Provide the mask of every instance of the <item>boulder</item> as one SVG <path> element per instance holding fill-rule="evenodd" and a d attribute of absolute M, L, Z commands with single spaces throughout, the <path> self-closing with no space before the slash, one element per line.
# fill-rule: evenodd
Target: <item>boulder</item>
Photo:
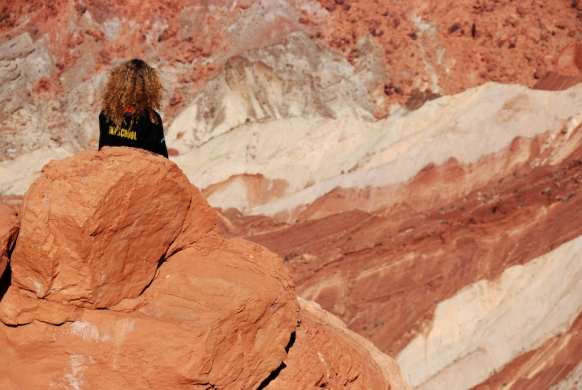
<path fill-rule="evenodd" d="M 116 304 L 124 298 L 138 296 L 153 278 L 159 262 L 181 230 L 192 198 L 191 186 L 187 178 L 175 164 L 164 158 L 139 149 L 106 147 L 101 152 L 85 151 L 58 162 L 52 161 L 44 167 L 41 175 L 32 185 L 24 198 L 21 210 L 21 230 L 12 257 L 13 284 L 35 293 L 37 297 L 64 303 L 68 302 L 85 307 L 102 308 Z"/>
<path fill-rule="evenodd" d="M 21 290 L 8 293 L 0 304 L 0 313 L 8 312 L 7 308 L 26 305 L 29 324 L 15 327 L 0 325 L 0 378 L 16 388 L 46 388 L 50 386 L 98 389 L 134 389 L 153 388 L 190 389 L 194 388 L 241 389 L 255 389 L 286 357 L 285 349 L 296 326 L 298 306 L 291 277 L 280 258 L 265 248 L 241 239 L 224 240 L 214 229 L 197 243 L 171 257 L 160 266 L 157 276 L 140 297 L 126 300 L 108 310 L 96 310 L 56 304 Z M 48 305 L 69 319 L 59 327 L 48 323 L 55 320 L 55 313 L 42 309 Z M 37 311 L 32 308 L 31 301 L 37 301 Z"/>
<path fill-rule="evenodd" d="M 9 260 L 8 258 L 8 254 L 13 245 L 19 230 L 19 226 L 18 219 L 14 210 L 8 206 L 0 203 L 0 277 L 5 270 Z"/>
<path fill-rule="evenodd" d="M 370 341 L 352 331 L 338 318 L 323 309 L 316 303 L 298 298 L 300 305 L 300 321 L 292 344 L 289 349 L 289 353 L 277 376 L 270 381 L 264 389 L 271 390 L 302 389 L 312 388 L 349 389 L 406 390 L 412 389 L 404 379 L 395 360 L 379 351 Z"/>
<path fill-rule="evenodd" d="M 168 250 L 167 256 L 170 256 L 180 250 L 194 243 L 215 227 L 217 222 L 217 213 L 202 196 L 200 192 L 196 186 L 191 185 L 191 200 L 189 209 L 179 234 L 173 242 Z"/>
<path fill-rule="evenodd" d="M 0 298 L 0 388 L 15 389 L 60 388 L 91 389 L 290 389 L 311 387 L 408 390 L 407 386 L 393 360 L 379 352 L 370 342 L 348 330 L 342 322 L 316 305 L 297 298 L 292 277 L 281 258 L 261 245 L 237 238 L 225 239 L 216 225 L 216 213 L 170 161 L 145 152 L 120 148 L 108 148 L 101 152 L 83 152 L 59 163 L 50 163 L 25 197 L 21 209 L 22 227 L 12 259 L 13 282 Z"/>

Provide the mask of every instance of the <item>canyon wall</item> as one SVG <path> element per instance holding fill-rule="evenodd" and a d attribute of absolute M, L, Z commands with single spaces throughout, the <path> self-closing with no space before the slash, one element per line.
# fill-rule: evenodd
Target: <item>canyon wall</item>
<path fill-rule="evenodd" d="M 395 142 L 382 154 L 360 153 L 365 159 L 351 173 L 336 173 L 329 188 L 325 180 L 250 210 L 262 210 L 262 215 L 245 215 L 234 209 L 224 210 L 218 219 L 226 232 L 263 244 L 282 256 L 296 278 L 298 295 L 315 301 L 342 318 L 350 328 L 369 338 L 382 350 L 396 356 L 412 387 L 464 389 L 475 387 L 546 388 L 579 381 L 571 378 L 582 358 L 577 342 L 579 316 L 582 311 L 577 272 L 580 233 L 578 200 L 581 160 L 581 134 L 579 86 L 563 92 L 537 92 L 516 87 L 490 86 L 504 93 L 496 93 L 489 110 L 476 105 L 472 118 L 465 107 L 462 119 L 448 114 L 444 103 L 438 113 L 450 117 L 439 141 L 439 117 L 427 112 L 445 97 L 430 103 L 415 112 L 431 119 L 426 131 L 420 124 L 412 127 L 423 135 L 412 134 Z M 266 187 L 241 178 L 230 182 L 239 183 L 238 194 Z M 434 160 L 416 172 L 407 178 L 407 167 L 424 158 Z M 521 89 L 518 98 L 508 92 L 513 88 Z M 373 147 L 382 150 L 382 144 L 374 138 Z M 561 109 L 568 109 L 572 110 L 559 119 Z M 551 103 L 562 95 L 562 103 Z M 459 99 L 470 107 L 470 99 Z"/>
<path fill-rule="evenodd" d="M 339 317 L 352 330 L 398 361 L 409 384 L 419 389 L 582 389 L 582 357 L 578 334 L 581 323 L 578 204 L 582 143 L 582 2 L 461 1 L 454 4 L 420 1 L 378 3 L 368 0 L 207 2 L 171 0 L 145 4 L 59 0 L 5 4 L 0 22 L 0 78 L 5 86 L 0 93 L 0 200 L 13 207 L 4 213 L 11 216 L 45 164 L 96 148 L 100 90 L 110 65 L 139 56 L 160 70 L 167 90 L 163 118 L 170 157 L 216 211 L 216 225 L 227 239 L 238 237 L 263 245 L 281 257 L 294 278 L 297 294 Z M 390 371 L 329 361 L 305 348 L 337 339 L 347 355 L 372 348 L 342 327 L 325 328 L 332 320 L 315 317 L 316 306 L 300 302 L 296 344 L 288 353 L 287 367 L 268 386 L 285 389 L 285 381 L 316 380 L 303 367 L 332 368 L 338 375 L 318 383 L 333 389 L 363 371 L 373 376 Z M 14 275 L 15 284 L 44 300 L 50 289 L 59 288 L 58 275 L 48 277 L 40 289 Z M 11 237 L 0 260 L 13 258 L 17 270 L 22 251 Z M 91 296 L 83 296 L 82 310 L 93 310 L 101 304 Z M 169 252 L 180 253 L 193 242 L 178 241 Z M 305 349 L 305 360 L 296 356 Z M 23 237 L 35 235 L 22 229 Z"/>

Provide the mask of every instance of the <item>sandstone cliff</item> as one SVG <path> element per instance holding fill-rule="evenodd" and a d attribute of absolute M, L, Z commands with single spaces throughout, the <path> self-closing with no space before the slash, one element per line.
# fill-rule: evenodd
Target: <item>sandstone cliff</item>
<path fill-rule="evenodd" d="M 294 388 L 409 389 L 394 360 L 378 351 L 372 344 L 353 333 L 339 320 L 312 303 L 297 300 L 292 277 L 278 256 L 262 246 L 242 239 L 224 239 L 216 227 L 216 215 L 175 164 L 147 152 L 124 148 L 107 148 L 100 152 L 87 152 L 47 165 L 24 197 L 18 222 L 12 209 L 0 207 L 0 246 L 3 271 L 10 253 L 9 278 L 2 277 L 0 295 L 0 387 L 8 389 L 40 388 L 101 389 L 189 388 L 212 389 Z M 21 229 L 12 252 L 13 244 L 19 225 Z"/>

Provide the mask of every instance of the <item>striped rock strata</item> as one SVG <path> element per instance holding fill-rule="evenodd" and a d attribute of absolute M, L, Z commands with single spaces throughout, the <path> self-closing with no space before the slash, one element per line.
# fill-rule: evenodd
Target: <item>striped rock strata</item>
<path fill-rule="evenodd" d="M 580 40 L 582 5 L 578 2 L 460 1 L 456 6 L 419 0 L 378 5 L 376 1 L 285 1 L 140 3 L 139 7 L 111 1 L 74 3 L 70 0 L 56 0 L 48 4 L 37 1 L 8 3 L 0 24 L 0 134 L 0 195 L 23 195 L 47 161 L 72 155 L 79 149 L 95 147 L 99 91 L 107 67 L 122 58 L 143 57 L 162 71 L 169 92 L 164 115 L 169 145 L 177 163 L 213 206 L 220 207 L 219 223 L 227 236 L 243 236 L 267 246 L 283 257 L 296 278 L 298 293 L 339 315 L 353 329 L 399 359 L 410 382 L 419 387 L 548 388 L 580 387 L 579 325 L 574 245 L 579 234 L 577 223 L 580 126 Z M 352 378 L 355 371 L 342 369 L 324 384 L 330 386 Z M 489 81 L 515 83 L 543 90 L 572 89 L 555 93 L 535 91 L 516 85 L 485 84 Z M 305 314 L 303 336 L 317 344 L 306 324 L 317 322 Z M 289 367 L 280 377 L 298 378 L 302 370 Z M 181 253 L 189 243 L 177 240 L 169 252 Z M 519 332 L 523 317 L 532 320 L 527 332 Z M 85 366 L 76 360 L 75 373 Z M 316 364 L 320 355 L 310 354 Z"/>
<path fill-rule="evenodd" d="M 276 177 L 277 163 L 250 172 L 263 176 L 233 176 L 224 182 L 206 188 L 209 199 L 227 200 L 228 187 L 237 188 L 240 205 L 254 199 L 254 207 L 224 210 L 219 218 L 223 230 L 269 247 L 284 258 L 295 277 L 299 296 L 315 301 L 344 320 L 350 328 L 372 340 L 381 350 L 396 355 L 409 382 L 416 388 L 485 389 L 509 388 L 524 389 L 566 388 L 580 382 L 579 316 L 582 312 L 579 281 L 580 187 L 582 160 L 582 134 L 579 86 L 560 93 L 522 90 L 512 96 L 510 86 L 484 86 L 496 90 L 495 99 L 473 104 L 470 99 L 459 99 L 457 116 L 446 110 L 448 98 L 440 98 L 398 119 L 415 130 L 389 143 L 391 133 L 408 126 L 391 126 L 367 144 L 354 136 L 343 144 L 346 156 L 365 156 L 362 161 L 351 161 L 352 172 L 334 163 L 334 144 L 339 126 L 329 128 L 315 152 L 326 158 L 314 160 L 312 177 L 287 174 L 290 179 L 315 181 L 305 188 L 281 183 L 284 175 Z M 254 196 L 242 197 L 241 193 L 270 188 L 266 183 L 273 183 L 271 198 Z M 416 115 L 431 119 L 413 125 L 412 118 Z M 279 147 L 278 156 L 286 156 L 284 147 Z M 310 170 L 288 164 L 289 169 Z M 296 161 L 310 161 L 304 155 Z"/>
<path fill-rule="evenodd" d="M 414 112 L 402 108 L 387 119 L 374 122 L 364 122 L 348 114 L 336 119 L 294 119 L 242 126 L 220 137 L 216 137 L 186 154 L 174 159 L 192 181 L 200 186 L 211 204 L 224 208 L 234 207 L 248 214 L 268 215 L 282 221 L 291 221 L 301 217 L 308 218 L 317 210 L 318 216 L 356 208 L 368 211 L 389 206 L 403 201 L 422 204 L 421 208 L 432 207 L 442 198 L 453 198 L 512 172 L 529 158 L 530 139 L 543 134 L 565 145 L 582 119 L 579 106 L 582 101 L 582 85 L 560 92 L 535 91 L 519 86 L 492 83 L 463 93 L 434 100 Z M 455 161 L 476 173 L 462 177 L 452 175 L 439 181 L 440 192 L 413 192 L 397 190 L 422 170 L 429 172 L 431 166 L 455 165 Z M 350 205 L 339 203 L 326 212 L 318 200 L 338 187 L 370 194 L 365 196 L 354 196 Z M 556 149 L 554 159 L 559 159 L 563 147 Z M 496 158 L 508 150 L 507 158 Z M 510 147 L 513 141 L 524 145 Z M 514 141 L 518 136 L 524 141 Z M 534 164 L 542 163 L 540 158 Z"/>
<path fill-rule="evenodd" d="M 350 328 L 372 340 L 382 351 L 398 356 L 408 380 L 416 386 L 451 385 L 450 381 L 474 362 L 481 364 L 479 371 L 458 384 L 459 388 L 500 383 L 522 383 L 527 378 L 559 388 L 561 380 L 575 383 L 579 361 L 576 344 L 552 344 L 555 335 L 576 335 L 576 319 L 581 310 L 577 302 L 567 300 L 570 288 L 544 298 L 550 302 L 532 312 L 522 311 L 537 305 L 521 307 L 506 306 L 518 291 L 526 300 L 541 299 L 525 287 L 534 279 L 551 286 L 554 273 L 526 268 L 559 247 L 580 235 L 577 226 L 580 130 L 580 85 L 561 92 L 534 91 L 518 86 L 491 84 L 458 95 L 436 99 L 413 111 L 402 109 L 383 121 L 365 122 L 348 114 L 337 119 L 285 119 L 263 124 L 248 123 L 214 138 L 175 159 L 192 181 L 200 185 L 212 205 L 224 207 L 218 221 L 229 236 L 243 236 L 268 247 L 284 258 L 296 279 L 298 293 L 340 316 Z M 494 290 L 505 280 L 525 288 L 508 287 L 483 301 L 477 298 L 470 302 L 481 308 L 477 318 L 492 324 L 491 333 L 483 333 L 482 340 L 498 340 L 494 328 L 502 310 L 515 311 L 518 317 L 539 318 L 546 308 L 568 302 L 563 313 L 539 332 L 520 338 L 509 332 L 498 342 L 508 348 L 502 352 L 472 339 L 481 332 L 472 322 L 460 319 L 459 334 L 452 332 L 453 341 L 439 349 L 431 346 L 443 344 L 438 329 L 449 329 L 446 321 L 468 309 L 457 302 L 468 299 L 463 289 L 482 291 Z M 421 345 L 435 352 L 424 367 L 418 363 L 425 352 Z M 243 211 L 225 210 L 234 206 Z"/>

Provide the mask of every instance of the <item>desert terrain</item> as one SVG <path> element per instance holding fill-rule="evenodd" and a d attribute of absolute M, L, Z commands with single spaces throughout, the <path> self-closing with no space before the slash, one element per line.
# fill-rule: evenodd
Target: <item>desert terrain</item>
<path fill-rule="evenodd" d="M 3 3 L 0 7 L 0 268 L 0 366 L 4 367 L 0 388 L 14 389 L 51 384 L 65 388 L 165 388 L 226 388 L 483 389 L 582 389 L 582 237 L 580 195 L 582 174 L 582 4 L 577 1 L 462 0 L 458 2 L 374 0 L 138 1 L 47 0 Z M 170 159 L 143 176 L 160 184 L 148 192 L 139 181 L 124 184 L 129 195 L 107 195 L 106 188 L 121 192 L 124 170 L 112 179 L 100 170 L 118 160 L 132 162 L 139 171 L 151 155 L 110 149 L 97 153 L 100 99 L 108 68 L 138 56 L 160 71 L 167 92 L 162 115 Z M 132 196 L 162 197 L 172 218 L 163 219 L 158 201 L 142 214 L 132 206 Z M 215 361 L 189 351 L 184 344 L 206 348 Z M 105 213 L 114 204 L 122 210 L 123 223 Z M 147 341 L 158 333 L 171 334 L 148 347 Z M 100 373 L 106 367 L 116 373 L 105 379 Z M 139 239 L 156 235 L 156 242 Z"/>

